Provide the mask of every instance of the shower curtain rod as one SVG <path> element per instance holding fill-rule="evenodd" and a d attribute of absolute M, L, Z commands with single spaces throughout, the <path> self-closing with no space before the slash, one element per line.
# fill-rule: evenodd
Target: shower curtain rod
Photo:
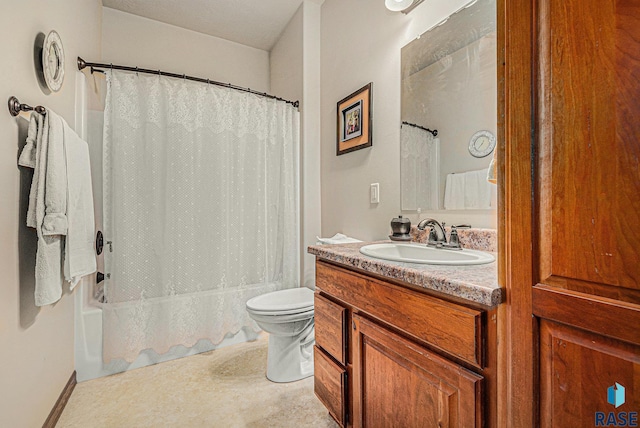
<path fill-rule="evenodd" d="M 101 63 L 97 63 L 87 62 L 78 56 L 77 61 L 78 70 L 82 70 L 87 67 L 91 67 L 91 72 L 98 71 L 102 72 L 102 69 L 112 69 L 152 74 L 184 79 L 204 83 L 216 85 L 254 94 L 260 96 L 285 102 L 292 105 L 296 108 L 299 108 L 299 101 L 292 101 L 262 92 L 255 91 L 251 89 L 233 85 L 230 83 L 224 83 L 208 79 L 173 73 L 157 70 L 145 69 L 137 67 L 126 66 Z"/>
<path fill-rule="evenodd" d="M 438 134 L 438 131 L 436 130 L 432 130 L 428 128 L 415 124 L 404 121 L 403 120 L 402 124 L 410 126 L 424 130 L 431 133 L 435 138 Z"/>

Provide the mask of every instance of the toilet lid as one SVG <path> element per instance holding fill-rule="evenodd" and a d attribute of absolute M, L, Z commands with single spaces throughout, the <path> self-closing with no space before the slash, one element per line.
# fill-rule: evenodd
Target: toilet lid
<path fill-rule="evenodd" d="M 246 305 L 248 309 L 263 312 L 281 312 L 285 311 L 291 313 L 297 310 L 301 311 L 311 309 L 314 303 L 314 293 L 309 288 L 303 287 L 298 288 L 289 289 L 272 292 L 257 296 L 247 301 Z"/>

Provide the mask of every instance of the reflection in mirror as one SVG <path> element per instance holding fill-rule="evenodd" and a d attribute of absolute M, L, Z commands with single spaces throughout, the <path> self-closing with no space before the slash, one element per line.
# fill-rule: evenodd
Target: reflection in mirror
<path fill-rule="evenodd" d="M 496 186 L 487 182 L 487 171 L 493 156 L 492 150 L 481 150 L 485 144 L 479 141 L 473 149 L 474 155 L 469 150 L 471 137 L 482 129 L 488 131 L 495 137 L 497 128 L 496 37 L 496 0 L 480 0 L 473 2 L 404 47 L 401 53 L 402 73 L 401 179 L 402 211 L 476 209 L 496 209 Z M 437 130 L 437 137 L 425 129 Z"/>

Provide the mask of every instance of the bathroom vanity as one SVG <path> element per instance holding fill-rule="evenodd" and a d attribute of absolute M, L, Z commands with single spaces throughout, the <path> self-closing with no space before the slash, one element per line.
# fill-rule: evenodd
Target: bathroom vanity
<path fill-rule="evenodd" d="M 496 418 L 497 306 L 502 300 L 502 290 L 497 286 L 496 263 L 478 266 L 440 266 L 390 262 L 368 257 L 358 253 L 363 244 L 352 244 L 309 247 L 309 252 L 316 255 L 315 326 L 316 330 L 315 363 L 315 392 L 335 420 L 342 426 L 462 426 L 467 427 L 494 426 Z"/>

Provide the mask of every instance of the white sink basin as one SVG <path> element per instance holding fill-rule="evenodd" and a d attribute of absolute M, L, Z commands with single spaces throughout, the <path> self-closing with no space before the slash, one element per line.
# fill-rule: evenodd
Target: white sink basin
<path fill-rule="evenodd" d="M 424 244 L 394 243 L 382 243 L 363 246 L 359 251 L 366 256 L 392 261 L 414 263 L 444 265 L 473 265 L 490 263 L 495 260 L 494 256 L 488 253 L 480 251 L 467 249 L 459 250 L 436 249 L 432 247 L 428 247 Z"/>

